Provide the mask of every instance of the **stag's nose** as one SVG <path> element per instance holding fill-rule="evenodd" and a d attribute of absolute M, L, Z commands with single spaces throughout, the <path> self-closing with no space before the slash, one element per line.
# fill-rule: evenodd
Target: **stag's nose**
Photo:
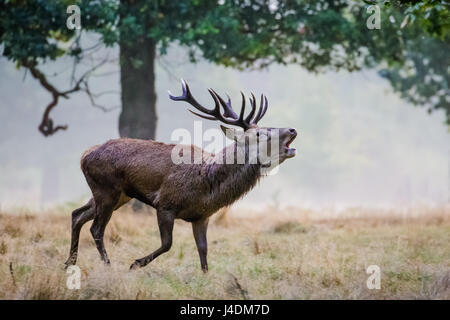
<path fill-rule="evenodd" d="M 289 129 L 289 133 L 291 133 L 291 135 L 297 135 L 297 131 L 295 129 L 291 128 Z"/>

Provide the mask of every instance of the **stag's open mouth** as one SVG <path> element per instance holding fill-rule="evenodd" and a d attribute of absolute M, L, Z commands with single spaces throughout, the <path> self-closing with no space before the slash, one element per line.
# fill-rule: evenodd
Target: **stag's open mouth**
<path fill-rule="evenodd" d="M 296 149 L 294 148 L 290 148 L 290 144 L 294 141 L 297 135 L 297 133 L 295 133 L 287 140 L 284 146 L 284 150 L 286 158 L 290 158 L 295 156 L 296 154 Z"/>

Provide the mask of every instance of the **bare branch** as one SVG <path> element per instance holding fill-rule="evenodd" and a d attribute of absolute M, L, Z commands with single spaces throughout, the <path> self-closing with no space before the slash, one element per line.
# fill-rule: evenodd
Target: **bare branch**
<path fill-rule="evenodd" d="M 92 74 L 91 77 L 101 77 L 113 75 L 117 74 L 121 71 L 117 70 L 115 71 L 104 72 L 102 73 Z"/>
<path fill-rule="evenodd" d="M 60 125 L 54 126 L 54 122 L 50 117 L 50 113 L 53 109 L 58 103 L 60 97 L 68 99 L 68 96 L 72 93 L 79 91 L 83 91 L 88 92 L 90 89 L 86 90 L 87 83 L 86 78 L 88 78 L 90 74 L 103 65 L 108 61 L 108 57 L 107 57 L 101 61 L 101 62 L 85 72 L 76 82 L 72 88 L 65 91 L 60 91 L 48 81 L 45 75 L 38 69 L 34 63 L 25 62 L 22 65 L 29 70 L 31 74 L 35 79 L 39 80 L 40 84 L 52 95 L 52 101 L 47 105 L 43 114 L 41 122 L 38 128 L 41 133 L 45 136 L 53 135 L 55 133 L 60 130 L 66 130 L 68 126 L 66 125 Z M 86 88 L 82 88 L 83 84 Z"/>
<path fill-rule="evenodd" d="M 101 92 L 96 94 L 91 92 L 89 87 L 88 80 L 83 81 L 84 86 L 83 91 L 87 94 L 91 102 L 91 105 L 105 112 L 109 112 L 111 111 L 119 108 L 119 106 L 111 107 L 109 108 L 104 106 L 97 103 L 96 104 L 95 98 L 96 98 L 102 95 L 109 94 L 118 93 L 120 92 L 112 90 Z"/>
<path fill-rule="evenodd" d="M 157 62 L 167 74 L 170 79 L 178 81 L 179 77 L 172 71 L 170 66 L 167 64 L 165 60 L 160 57 L 157 59 L 156 60 Z"/>

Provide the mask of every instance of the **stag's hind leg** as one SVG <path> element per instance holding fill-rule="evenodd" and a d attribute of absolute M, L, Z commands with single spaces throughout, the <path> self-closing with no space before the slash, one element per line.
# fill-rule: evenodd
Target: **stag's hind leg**
<path fill-rule="evenodd" d="M 200 259 L 202 271 L 206 273 L 208 271 L 207 256 L 207 236 L 208 218 L 206 218 L 192 223 L 193 232 Z"/>
<path fill-rule="evenodd" d="M 118 207 L 121 192 L 119 191 L 108 190 L 100 193 L 97 192 L 94 194 L 96 206 L 96 211 L 93 223 L 90 229 L 92 235 L 101 258 L 104 263 L 108 265 L 110 264 L 104 245 L 104 233 L 106 226 L 110 219 L 113 211 Z"/>
<path fill-rule="evenodd" d="M 172 235 L 175 216 L 172 212 L 168 211 L 164 211 L 158 210 L 157 215 L 158 224 L 160 232 L 161 240 L 161 247 L 156 250 L 149 255 L 140 259 L 135 260 L 135 261 L 130 267 L 130 269 L 136 269 L 140 267 L 144 267 L 145 266 L 156 258 L 160 255 L 170 250 L 172 243 Z"/>
<path fill-rule="evenodd" d="M 87 204 L 77 209 L 72 212 L 72 226 L 71 245 L 69 257 L 65 263 L 66 267 L 70 265 L 76 264 L 78 251 L 79 238 L 81 229 L 84 224 L 89 221 L 93 219 L 95 215 L 95 205 L 94 200 L 92 197 Z"/>

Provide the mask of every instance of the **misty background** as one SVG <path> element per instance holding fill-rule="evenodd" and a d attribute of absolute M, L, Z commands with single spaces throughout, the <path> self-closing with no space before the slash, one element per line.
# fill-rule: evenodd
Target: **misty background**
<path fill-rule="evenodd" d="M 424 108 L 415 108 L 393 93 L 389 83 L 372 70 L 352 73 L 344 72 L 315 75 L 295 66 L 273 66 L 261 71 L 239 71 L 204 62 L 191 64 L 186 49 L 173 46 L 167 55 L 157 60 L 156 74 L 158 127 L 156 140 L 168 143 L 175 143 L 169 138 L 175 129 L 184 128 L 193 133 L 193 123 L 198 119 L 187 111 L 189 105 L 168 100 L 167 89 L 177 95 L 181 92 L 180 77 L 187 80 L 195 97 L 204 105 L 211 106 L 212 100 L 206 89 L 212 87 L 220 94 L 229 93 L 236 109 L 240 106 L 240 89 L 245 93 L 266 94 L 269 100 L 268 112 L 260 124 L 264 126 L 297 128 L 299 135 L 292 145 L 297 149 L 297 156 L 284 162 L 277 174 L 263 179 L 237 206 L 258 207 L 267 205 L 313 207 L 343 207 L 354 206 L 389 207 L 423 205 L 441 205 L 449 202 L 450 136 L 443 112 L 428 113 Z M 93 106 L 85 93 L 72 94 L 70 99 L 62 99 L 51 114 L 57 124 L 68 124 L 68 129 L 46 138 L 37 130 L 44 108 L 52 99 L 38 82 L 22 69 L 18 72 L 13 63 L 0 58 L 0 208 L 22 208 L 39 209 L 67 202 L 81 202 L 91 194 L 79 167 L 79 160 L 83 151 L 91 146 L 118 137 L 117 121 L 120 110 L 120 79 L 118 61 L 108 64 L 95 72 L 90 81 L 90 87 L 95 93 L 108 92 L 98 98 L 97 103 L 113 110 L 106 112 Z M 64 58 L 40 68 L 61 91 L 70 87 L 71 60 Z M 217 127 L 219 123 L 203 120 L 203 130 Z M 98 53 L 118 56 L 118 48 L 112 48 Z"/>

